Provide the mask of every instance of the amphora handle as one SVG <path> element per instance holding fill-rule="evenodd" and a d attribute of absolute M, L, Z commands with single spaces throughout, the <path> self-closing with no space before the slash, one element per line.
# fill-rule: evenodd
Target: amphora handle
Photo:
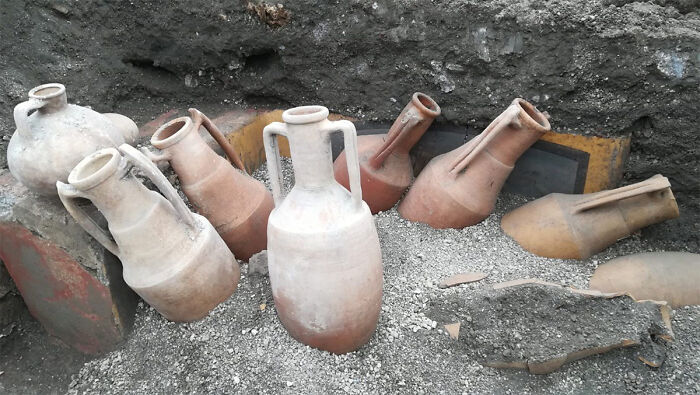
<path fill-rule="evenodd" d="M 174 188 L 168 181 L 165 176 L 161 173 L 153 162 L 135 148 L 127 144 L 121 144 L 118 148 L 121 153 L 147 176 L 170 203 L 184 222 L 194 231 L 196 231 L 196 223 L 191 211 L 187 207 Z"/>
<path fill-rule="evenodd" d="M 233 164 L 235 166 L 242 171 L 247 174 L 245 167 L 240 157 L 217 126 L 204 114 L 200 111 L 194 108 L 190 108 L 189 111 L 190 115 L 194 122 L 196 132 L 199 128 L 199 125 L 203 125 L 208 132 L 223 150 L 225 154 Z"/>
<path fill-rule="evenodd" d="M 344 137 L 344 148 L 346 152 L 346 156 L 347 167 L 350 184 L 350 189 L 354 205 L 358 207 L 362 205 L 362 197 L 361 180 L 359 163 L 357 145 L 357 135 L 355 126 L 352 122 L 345 120 L 329 122 L 328 132 L 341 131 Z"/>
<path fill-rule="evenodd" d="M 488 125 L 484 131 L 464 145 L 463 151 L 452 165 L 449 172 L 451 175 L 456 176 L 466 168 L 474 159 L 477 155 L 485 149 L 488 145 L 500 132 L 504 130 L 504 127 L 498 127 L 505 119 L 510 123 L 518 123 L 518 115 L 521 107 L 511 105 Z"/>
<path fill-rule="evenodd" d="M 411 101 L 404 108 L 390 128 L 383 144 L 368 160 L 369 165 L 375 169 L 379 169 L 383 164 L 387 157 L 393 153 L 397 148 L 403 146 L 408 139 L 415 138 L 411 145 L 415 144 L 436 117 L 441 114 L 441 110 L 438 104 L 429 96 L 420 92 L 413 93 Z M 418 136 L 414 136 L 416 129 L 421 123 L 428 123 L 422 129 Z"/>
<path fill-rule="evenodd" d="M 13 115 L 16 126 L 17 133 L 27 133 L 30 129 L 28 120 L 29 116 L 29 112 L 39 109 L 43 107 L 48 103 L 46 101 L 34 98 L 30 98 L 30 99 L 15 106 Z"/>
<path fill-rule="evenodd" d="M 279 122 L 272 122 L 263 129 L 263 139 L 271 185 L 273 197 L 276 206 L 280 205 L 283 199 L 282 192 L 283 181 L 282 176 L 281 161 L 278 140 L 276 136 L 281 135 L 287 137 L 288 133 L 286 124 Z"/>
<path fill-rule="evenodd" d="M 575 204 L 573 212 L 578 213 L 613 202 L 619 201 L 628 198 L 669 188 L 671 185 L 667 178 L 660 175 L 657 175 L 645 181 L 615 189 L 598 193 L 597 195 L 589 199 L 583 200 Z"/>
<path fill-rule="evenodd" d="M 74 199 L 81 198 L 89 199 L 90 198 L 72 185 L 63 183 L 57 180 L 56 185 L 59 197 L 61 201 L 69 213 L 83 229 L 102 245 L 113 254 L 119 257 L 120 253 L 119 247 L 113 240 L 109 231 L 99 225 L 82 209 L 75 204 Z"/>

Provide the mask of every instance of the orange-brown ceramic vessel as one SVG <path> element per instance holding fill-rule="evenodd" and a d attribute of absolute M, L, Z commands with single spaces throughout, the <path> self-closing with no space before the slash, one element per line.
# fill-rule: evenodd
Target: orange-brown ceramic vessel
<path fill-rule="evenodd" d="M 601 251 L 617 241 L 646 226 L 679 216 L 679 210 L 667 178 L 657 175 L 645 181 L 612 190 L 588 194 L 574 195 L 554 193 L 528 203 L 512 211 L 504 216 L 501 222 L 502 229 L 525 249 L 535 254 L 546 257 L 568 259 L 583 259 Z"/>
<path fill-rule="evenodd" d="M 413 146 L 417 143 L 436 117 L 440 115 L 440 107 L 431 97 L 417 91 L 395 121 L 387 134 L 358 136 L 357 141 L 359 156 L 363 199 L 368 205 L 373 214 L 390 209 L 401 197 L 413 180 L 413 170 L 409 152 Z M 334 172 L 336 180 L 347 189 L 350 190 L 345 150 L 336 159 L 334 163 Z"/>
<path fill-rule="evenodd" d="M 254 179 L 247 174 L 240 158 L 217 127 L 203 114 L 195 109 L 190 109 L 190 117 L 181 117 L 168 122 L 156 131 L 151 139 L 152 145 L 161 150 L 162 154 L 149 154 L 153 161 L 168 160 L 179 178 L 183 191 L 198 212 L 207 218 L 213 225 L 237 258 L 246 261 L 254 254 L 266 248 L 267 242 L 267 221 L 274 204 L 271 194 L 262 183 Z M 211 149 L 199 134 L 199 130 L 202 125 L 214 138 L 237 169 Z"/>
<path fill-rule="evenodd" d="M 406 219 L 425 223 L 435 228 L 461 228 L 481 222 L 492 212 L 498 194 L 517 160 L 541 135 L 550 130 L 550 125 L 546 116 L 525 100 L 516 98 L 507 109 L 501 114 L 480 134 L 464 145 L 452 151 L 434 158 L 422 171 L 398 208 L 399 213 Z"/>

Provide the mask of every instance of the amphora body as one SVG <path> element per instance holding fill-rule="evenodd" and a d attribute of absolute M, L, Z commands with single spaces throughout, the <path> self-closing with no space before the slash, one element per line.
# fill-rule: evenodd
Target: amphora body
<path fill-rule="evenodd" d="M 133 147 L 125 144 L 118 148 L 124 156 L 114 148 L 103 149 L 90 155 L 78 164 L 68 177 L 69 184 L 57 182 L 59 196 L 68 211 L 84 229 L 122 261 L 124 281 L 148 303 L 168 319 L 174 321 L 192 321 L 203 317 L 212 309 L 231 295 L 235 290 L 240 277 L 240 269 L 233 255 L 205 217 L 190 212 L 168 181 L 146 157 Z M 107 219 L 109 231 L 99 226 L 77 205 L 76 198 L 89 199 Z M 143 172 L 165 196 L 148 189 L 129 172 L 131 163 Z"/>
<path fill-rule="evenodd" d="M 217 127 L 203 114 L 195 109 L 189 109 L 191 117 L 181 117 L 168 122 L 156 131 L 151 139 L 152 145 L 163 151 L 162 155 L 148 155 L 154 160 L 168 160 L 179 178 L 183 192 L 197 209 L 198 213 L 206 217 L 214 226 L 236 257 L 246 261 L 254 254 L 266 248 L 267 240 L 267 221 L 274 204 L 271 194 L 262 183 L 248 176 L 240 158 Z M 211 134 L 238 170 L 211 149 L 200 136 L 199 131 L 201 124 Z"/>
<path fill-rule="evenodd" d="M 437 157 L 430 161 L 420 174 L 402 202 L 398 206 L 399 213 L 408 220 L 426 223 L 435 228 L 461 228 L 481 222 L 493 211 L 496 199 L 505 181 L 513 169 L 515 162 L 541 135 L 550 130 L 550 125 L 546 117 L 529 103 L 522 99 L 515 99 L 509 107 L 501 114 L 480 134 L 461 147 Z"/>
<path fill-rule="evenodd" d="M 601 251 L 617 241 L 646 226 L 680 216 L 668 179 L 658 174 L 648 180 L 616 189 L 589 194 L 575 195 L 553 193 L 528 203 L 506 214 L 501 221 L 502 229 L 525 249 L 537 255 L 553 258 L 583 259 Z"/>
<path fill-rule="evenodd" d="M 417 92 L 412 96 L 412 100 L 407 104 L 393 124 L 387 134 L 358 136 L 357 141 L 363 199 L 368 205 L 373 214 L 390 209 L 401 197 L 413 180 L 413 169 L 409 153 L 412 147 L 417 143 L 436 117 L 440 115 L 441 110 L 437 103 L 427 95 Z M 336 180 L 347 189 L 350 188 L 345 150 L 335 159 L 334 170 Z"/>
<path fill-rule="evenodd" d="M 277 312 L 282 323 L 294 338 L 310 346 L 336 353 L 343 353 L 355 350 L 367 342 L 375 330 L 380 310 L 383 278 L 380 246 L 373 218 L 367 205 L 362 199 L 356 148 L 356 131 L 351 121 L 327 121 L 328 109 L 320 106 L 307 106 L 286 110 L 282 116 L 285 123 L 273 122 L 263 132 L 269 171 L 276 207 L 270 215 L 268 226 L 268 260 L 270 279 Z M 343 131 L 350 176 L 351 193 L 335 181 L 333 173 L 330 132 Z M 295 184 L 286 197 L 282 198 L 279 149 L 275 138 L 278 134 L 288 137 L 294 169 Z"/>
<path fill-rule="evenodd" d="M 135 123 L 128 118 L 118 114 L 101 114 L 88 108 L 67 103 L 66 89 L 62 84 L 52 83 L 35 87 L 29 93 L 29 100 L 17 105 L 14 110 L 16 129 L 9 143 L 7 153 L 8 166 L 13 176 L 32 191 L 47 195 L 56 195 L 56 181 L 66 182 L 69 173 L 83 158 L 101 148 L 118 146 L 123 143 L 132 143 L 138 135 L 138 129 Z"/>
<path fill-rule="evenodd" d="M 666 301 L 674 308 L 690 305 L 700 305 L 700 255 L 687 252 L 650 252 L 619 257 L 597 267 L 590 281 L 590 288 L 599 290 L 603 292 L 624 292 L 638 300 L 647 300 Z"/>

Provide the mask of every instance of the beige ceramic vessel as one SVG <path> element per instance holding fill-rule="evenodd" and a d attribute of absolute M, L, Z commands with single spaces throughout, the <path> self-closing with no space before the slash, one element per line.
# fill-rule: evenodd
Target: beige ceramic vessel
<path fill-rule="evenodd" d="M 599 290 L 603 292 L 622 292 L 627 293 L 637 300 L 647 300 L 666 301 L 674 308 L 690 305 L 700 305 L 700 255 L 686 252 L 652 252 L 629 255 L 613 259 L 597 268 L 590 281 L 590 288 Z"/>
<path fill-rule="evenodd" d="M 233 255 L 205 217 L 190 212 L 175 190 L 150 160 L 133 147 L 125 144 L 117 150 L 113 148 L 102 149 L 88 156 L 75 167 L 68 177 L 69 184 L 57 182 L 59 196 L 68 211 L 84 229 L 122 261 L 124 281 L 147 302 L 168 319 L 174 321 L 192 321 L 202 318 L 217 305 L 228 298 L 235 290 L 240 277 L 240 269 Z M 109 230 L 99 227 L 77 204 L 76 198 L 89 199 L 106 218 Z M 149 190 L 129 172 L 132 165 L 145 174 L 164 195 Z"/>
<path fill-rule="evenodd" d="M 85 107 L 67 104 L 66 88 L 62 84 L 52 83 L 35 87 L 29 93 L 29 100 L 17 105 L 14 110 L 14 119 L 17 126 L 8 146 L 7 156 L 8 166 L 13 176 L 31 190 L 38 193 L 49 195 L 56 195 L 56 181 L 66 182 L 69 173 L 83 158 L 101 148 L 118 146 L 123 143 L 132 143 L 138 135 L 138 129 L 135 123 L 128 118 L 118 114 L 101 114 Z"/>
<path fill-rule="evenodd" d="M 265 128 L 263 133 L 271 183 L 276 206 L 270 216 L 268 226 L 268 259 L 270 279 L 277 312 L 282 323 L 294 338 L 310 346 L 336 353 L 344 353 L 357 349 L 368 341 L 376 327 L 381 305 L 383 275 L 380 246 L 373 218 L 367 205 L 362 200 L 354 124 L 348 121 L 327 121 L 328 109 L 320 106 L 307 106 L 286 110 L 282 116 L 285 123 L 273 122 Z M 330 135 L 335 130 L 343 133 L 350 177 L 351 193 L 334 180 Z M 275 135 L 282 135 L 288 138 L 294 168 L 295 184 L 286 197 L 282 197 L 279 149 Z"/>

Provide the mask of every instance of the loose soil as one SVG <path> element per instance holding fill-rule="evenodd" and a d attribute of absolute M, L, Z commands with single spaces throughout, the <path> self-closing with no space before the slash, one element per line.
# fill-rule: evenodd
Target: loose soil
<path fill-rule="evenodd" d="M 691 393 L 700 389 L 700 306 L 674 310 L 673 323 L 676 340 L 670 344 L 665 364 L 659 369 L 650 368 L 638 360 L 636 348 L 616 350 L 567 364 L 560 370 L 546 376 L 536 376 L 520 370 L 503 370 L 485 367 L 462 342 L 451 340 L 435 319 L 429 317 L 436 304 L 457 298 L 474 303 L 487 285 L 519 278 L 533 277 L 586 289 L 588 279 L 597 265 L 616 256 L 644 251 L 667 249 L 685 250 L 682 244 L 657 242 L 651 247 L 640 234 L 633 235 L 590 259 L 579 261 L 539 258 L 523 250 L 500 230 L 499 221 L 505 212 L 524 203 L 524 198 L 504 194 L 498 201 L 496 212 L 481 224 L 461 230 L 439 230 L 403 220 L 394 209 L 375 216 L 383 252 L 385 280 L 383 305 L 378 329 L 368 344 L 357 351 L 346 355 L 334 355 L 302 345 L 288 335 L 276 316 L 268 278 L 260 275 L 244 275 L 236 293 L 199 322 L 184 324 L 168 322 L 146 304 L 139 305 L 134 332 L 123 348 L 87 363 L 71 381 L 69 393 L 173 392 L 344 393 L 374 393 L 397 392 L 417 393 L 500 392 L 504 393 L 663 392 Z M 489 273 L 483 281 L 439 290 L 439 281 L 453 274 L 468 271 Z M 290 160 L 284 160 L 285 184 L 292 184 Z M 266 179 L 265 167 L 255 173 L 258 178 Z M 543 318 L 542 325 L 552 324 Z"/>

